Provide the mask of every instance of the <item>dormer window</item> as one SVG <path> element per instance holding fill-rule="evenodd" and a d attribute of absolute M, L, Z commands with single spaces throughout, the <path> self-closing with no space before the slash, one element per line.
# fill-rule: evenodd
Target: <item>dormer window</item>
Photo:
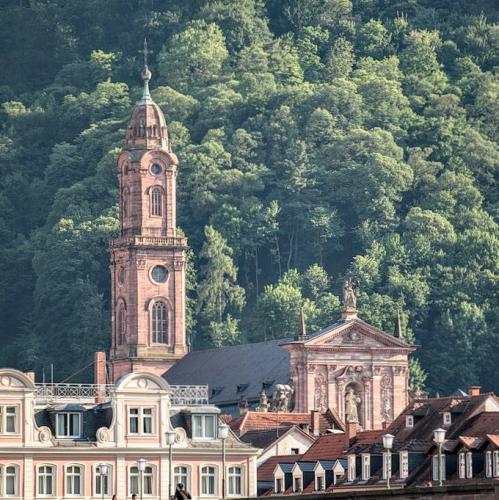
<path fill-rule="evenodd" d="M 452 421 L 452 416 L 450 412 L 444 412 L 443 415 L 443 425 L 451 425 Z"/>
<path fill-rule="evenodd" d="M 316 491 L 322 491 L 325 489 L 324 482 L 324 475 L 317 475 L 316 478 Z"/>
<path fill-rule="evenodd" d="M 136 434 L 149 435 L 153 434 L 154 428 L 154 409 L 149 407 L 130 407 L 129 410 L 129 434 Z"/>
<path fill-rule="evenodd" d="M 492 452 L 489 450 L 485 452 L 485 476 L 488 478 L 492 477 Z"/>
<path fill-rule="evenodd" d="M 284 491 L 283 483 L 284 484 L 283 478 L 276 478 L 275 483 L 275 492 L 278 493 L 283 493 Z"/>
<path fill-rule="evenodd" d="M 302 478 L 298 476 L 295 476 L 293 480 L 293 490 L 296 494 L 296 492 L 301 492 L 303 488 L 302 485 Z"/>
<path fill-rule="evenodd" d="M 368 454 L 362 454 L 362 480 L 365 481 L 369 480 L 371 474 L 370 467 L 371 467 L 370 462 L 370 455 Z"/>
<path fill-rule="evenodd" d="M 499 477 L 499 450 L 495 450 L 493 453 L 493 476 L 495 477 Z"/>
<path fill-rule="evenodd" d="M 356 456 L 354 455 L 348 455 L 348 481 L 351 482 L 355 480 L 356 474 Z"/>
<path fill-rule="evenodd" d="M 399 457 L 400 464 L 399 462 L 400 477 L 401 479 L 405 479 L 408 477 L 409 473 L 409 462 L 408 451 L 401 451 L 399 456 L 400 458 Z"/>
<path fill-rule="evenodd" d="M 81 414 L 77 412 L 64 412 L 62 413 L 57 413 L 56 418 L 56 438 L 77 438 L 81 437 Z"/>
<path fill-rule="evenodd" d="M 412 415 L 407 415 L 406 418 L 406 428 L 413 428 L 414 426 L 414 416 Z"/>
<path fill-rule="evenodd" d="M 216 439 L 216 415 L 198 415 L 196 414 L 192 416 L 192 434 L 193 438 L 198 439 Z"/>

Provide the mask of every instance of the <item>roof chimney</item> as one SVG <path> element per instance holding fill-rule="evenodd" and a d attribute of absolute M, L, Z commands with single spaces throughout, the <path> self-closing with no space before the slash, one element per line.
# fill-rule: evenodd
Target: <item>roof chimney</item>
<path fill-rule="evenodd" d="M 105 392 L 104 387 L 106 383 L 106 352 L 94 352 L 94 383 L 99 386 L 97 390 L 97 394 L 95 400 L 97 404 L 103 403 L 105 400 Z"/>
<path fill-rule="evenodd" d="M 246 414 L 247 413 L 249 409 L 249 405 L 247 399 L 246 399 L 242 397 L 241 398 L 238 404 L 239 412 L 239 413 L 241 416 Z"/>
<path fill-rule="evenodd" d="M 312 433 L 315 437 L 320 435 L 320 412 L 317 410 L 311 410 L 311 427 Z"/>
<path fill-rule="evenodd" d="M 479 386 L 471 386 L 469 390 L 469 395 L 472 396 L 478 396 L 480 395 L 480 391 L 481 387 Z"/>
<path fill-rule="evenodd" d="M 403 337 L 403 333 L 400 315 L 400 311 L 398 309 L 397 312 L 394 327 L 394 334 L 393 332 L 394 337 L 402 339 Z"/>
<path fill-rule="evenodd" d="M 357 422 L 352 422 L 347 419 L 346 424 L 346 433 L 345 431 L 346 437 L 346 442 L 347 446 L 349 446 L 352 439 L 356 437 L 357 431 Z"/>

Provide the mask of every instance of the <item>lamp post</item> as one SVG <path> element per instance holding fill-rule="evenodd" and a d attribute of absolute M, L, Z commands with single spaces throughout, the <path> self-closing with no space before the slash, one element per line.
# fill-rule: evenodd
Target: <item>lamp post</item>
<path fill-rule="evenodd" d="M 137 462 L 137 466 L 139 473 L 139 486 L 140 500 L 143 500 L 143 474 L 145 470 L 146 464 L 146 460 L 144 459 L 138 459 Z"/>
<path fill-rule="evenodd" d="M 438 428 L 433 431 L 434 441 L 438 447 L 438 476 L 439 486 L 442 486 L 443 482 L 442 452 L 443 446 L 445 439 L 446 429 Z"/>
<path fill-rule="evenodd" d="M 229 426 L 224 423 L 220 423 L 218 427 L 218 435 L 222 442 L 222 499 L 224 500 L 226 497 L 226 474 L 225 467 L 225 441 L 228 436 L 229 432 Z"/>
<path fill-rule="evenodd" d="M 385 465 L 387 480 L 387 488 L 390 488 L 391 466 L 391 451 L 393 447 L 393 443 L 394 437 L 392 434 L 383 434 L 383 446 L 386 451 L 386 461 Z"/>
<path fill-rule="evenodd" d="M 165 432 L 165 434 L 166 442 L 169 448 L 169 495 L 168 499 L 171 500 L 172 496 L 172 446 L 175 442 L 176 435 L 175 431 L 171 430 L 169 430 Z"/>
<path fill-rule="evenodd" d="M 107 476 L 109 472 L 109 468 L 108 464 L 101 463 L 99 465 L 100 483 L 100 487 L 102 496 L 102 500 L 104 500 L 105 490 L 105 485 L 104 481 Z"/>

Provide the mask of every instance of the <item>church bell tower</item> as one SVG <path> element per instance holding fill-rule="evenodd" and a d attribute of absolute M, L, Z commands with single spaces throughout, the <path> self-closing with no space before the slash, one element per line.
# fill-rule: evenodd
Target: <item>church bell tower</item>
<path fill-rule="evenodd" d="M 141 75 L 144 83 L 143 95 L 136 105 L 128 122 L 125 145 L 117 161 L 120 197 L 120 236 L 110 242 L 112 290 L 112 341 L 110 357 L 111 377 L 113 381 L 130 372 L 145 371 L 161 375 L 188 352 L 185 327 L 185 268 L 187 239 L 176 235 L 176 179 L 178 162 L 169 145 L 165 118 L 160 108 L 152 99 L 149 92 L 149 82 L 151 75 L 147 65 L 148 45 L 144 42 L 144 53 L 145 64 Z"/>

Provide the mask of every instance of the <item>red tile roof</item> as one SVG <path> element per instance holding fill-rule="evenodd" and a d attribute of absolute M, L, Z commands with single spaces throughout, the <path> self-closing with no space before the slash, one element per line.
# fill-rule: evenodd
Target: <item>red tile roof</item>
<path fill-rule="evenodd" d="M 340 458 L 344 458 L 345 456 L 343 452 L 346 446 L 346 438 L 344 433 L 326 433 L 318 438 L 317 440 L 302 457 L 302 461 L 333 460 Z"/>
<path fill-rule="evenodd" d="M 499 447 L 499 434 L 487 434 L 487 438 L 496 446 Z"/>
<path fill-rule="evenodd" d="M 270 458 L 258 467 L 257 473 L 257 477 L 258 481 L 274 481 L 273 473 L 276 466 L 280 463 L 294 463 L 302 458 L 302 455 L 294 454 L 292 455 L 283 455 L 270 457 Z"/>
<path fill-rule="evenodd" d="M 232 430 L 241 434 L 245 432 L 256 430 L 262 430 L 285 427 L 289 427 L 293 425 L 302 426 L 307 425 L 311 426 L 311 417 L 310 413 L 282 413 L 249 411 L 244 415 L 236 418 L 229 423 Z M 320 414 L 319 427 L 320 432 L 324 432 L 328 429 L 332 427 L 332 423 L 327 419 L 325 415 Z"/>

